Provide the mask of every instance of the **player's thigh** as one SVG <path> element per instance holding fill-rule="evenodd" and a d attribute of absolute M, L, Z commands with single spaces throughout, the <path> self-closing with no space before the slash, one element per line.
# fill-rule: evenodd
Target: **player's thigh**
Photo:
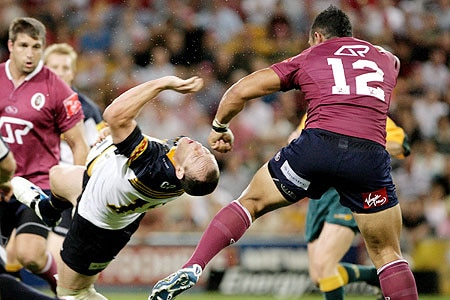
<path fill-rule="evenodd" d="M 47 249 L 53 256 L 58 262 L 61 261 L 60 255 L 60 251 L 64 240 L 64 237 L 60 235 L 53 232 L 50 232 L 47 241 Z"/>
<path fill-rule="evenodd" d="M 35 234 L 29 233 L 24 233 L 16 235 L 15 242 L 16 246 L 15 248 L 16 252 L 16 256 L 20 263 L 29 269 L 28 263 L 39 268 L 43 267 L 47 260 L 46 249 L 47 243 L 46 238 Z M 37 271 L 35 270 L 31 270 L 32 272 Z"/>
<path fill-rule="evenodd" d="M 76 205 L 76 200 L 82 191 L 82 187 L 83 175 L 85 170 L 85 166 L 62 166 L 58 165 L 51 168 L 50 173 L 50 182 L 52 193 L 58 196 L 66 199 L 72 202 L 72 204 Z"/>
<path fill-rule="evenodd" d="M 367 250 L 376 268 L 379 268 L 385 264 L 401 258 L 400 240 L 400 236 L 402 225 L 400 205 L 397 205 L 382 211 L 372 213 L 362 214 L 354 213 L 354 216 L 360 230 L 361 234 L 366 242 Z"/>
<path fill-rule="evenodd" d="M 267 163 L 256 172 L 256 173 L 247 187 L 238 199 L 241 204 L 248 210 L 254 219 L 259 217 L 266 213 L 281 207 L 287 206 L 292 204 L 292 202 L 287 201 L 277 188 L 268 170 Z"/>

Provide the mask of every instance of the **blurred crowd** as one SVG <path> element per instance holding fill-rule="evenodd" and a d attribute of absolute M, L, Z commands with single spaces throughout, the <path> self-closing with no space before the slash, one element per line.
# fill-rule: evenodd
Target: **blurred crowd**
<path fill-rule="evenodd" d="M 164 91 L 157 100 L 144 108 L 138 121 L 145 133 L 160 138 L 169 138 L 180 135 L 187 135 L 206 143 L 213 115 L 224 91 L 231 85 L 250 72 L 299 53 L 306 48 L 311 21 L 317 13 L 332 4 L 343 8 L 352 19 L 355 37 L 367 40 L 391 51 L 401 59 L 401 71 L 392 101 L 390 115 L 395 122 L 404 128 L 410 139 L 412 154 L 405 159 L 393 161 L 393 173 L 403 210 L 406 245 L 411 246 L 424 237 L 450 238 L 450 0 L 242 0 L 20 0 L 1 0 L 0 5 L 0 57 L 3 62 L 8 58 L 7 40 L 9 23 L 16 16 L 32 16 L 43 22 L 48 30 L 47 44 L 66 42 L 74 47 L 79 55 L 75 86 L 91 98 L 103 109 L 120 93 L 141 82 L 172 74 L 184 77 L 199 75 L 205 80 L 204 90 L 187 96 Z M 143 222 L 139 234 L 143 236 L 152 231 L 201 231 L 219 208 L 239 196 L 256 170 L 283 145 L 305 111 L 305 102 L 300 91 L 280 93 L 251 102 L 233 122 L 231 126 L 235 135 L 235 149 L 230 153 L 217 155 L 222 172 L 218 189 L 211 195 L 202 198 L 185 196 L 163 208 L 150 211 Z M 261 234 L 303 233 L 307 201 L 302 202 L 270 214 L 256 222 L 250 232 Z"/>

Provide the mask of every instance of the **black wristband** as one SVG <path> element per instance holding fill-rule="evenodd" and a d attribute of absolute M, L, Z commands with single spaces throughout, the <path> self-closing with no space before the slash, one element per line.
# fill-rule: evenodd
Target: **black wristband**
<path fill-rule="evenodd" d="M 228 131 L 228 128 L 226 127 L 218 127 L 213 125 L 212 127 L 212 131 L 213 130 L 218 133 L 223 133 Z"/>

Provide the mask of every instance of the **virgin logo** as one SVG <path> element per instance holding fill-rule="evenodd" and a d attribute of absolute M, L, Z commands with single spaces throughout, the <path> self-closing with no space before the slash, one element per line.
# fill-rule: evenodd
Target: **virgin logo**
<path fill-rule="evenodd" d="M 367 193 L 362 193 L 362 194 L 364 201 L 364 208 L 366 209 L 374 207 L 378 207 L 386 204 L 389 202 L 388 199 L 387 195 L 386 188 L 382 188 L 382 189 L 375 191 Z"/>

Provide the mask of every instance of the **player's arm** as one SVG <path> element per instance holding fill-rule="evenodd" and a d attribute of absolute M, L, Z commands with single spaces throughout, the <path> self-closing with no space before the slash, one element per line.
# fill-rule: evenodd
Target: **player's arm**
<path fill-rule="evenodd" d="M 203 80 L 196 76 L 190 78 L 185 80 L 174 76 L 167 76 L 161 78 L 146 82 L 128 90 L 115 99 L 105 110 L 103 114 L 103 118 L 108 125 L 114 143 L 119 143 L 126 139 L 132 132 L 137 125 L 135 118 L 139 113 L 144 105 L 157 96 L 161 91 L 170 89 L 184 94 L 199 91 L 203 86 Z"/>
<path fill-rule="evenodd" d="M 16 161 L 12 153 L 6 143 L 0 137 L 0 183 L 1 197 L 0 201 L 3 200 L 9 200 L 12 195 L 12 189 L 10 181 L 14 174 L 16 170 Z"/>
<path fill-rule="evenodd" d="M 80 120 L 77 124 L 68 130 L 63 133 L 64 138 L 67 143 L 70 147 L 73 154 L 74 164 L 77 165 L 85 165 L 87 155 L 90 149 L 85 137 L 84 132 L 84 127 L 83 120 Z"/>
<path fill-rule="evenodd" d="M 267 95 L 276 92 L 280 90 L 280 79 L 276 73 L 270 68 L 264 68 L 246 76 L 241 79 L 233 85 L 226 91 L 221 100 L 218 107 L 213 124 L 213 128 L 208 139 L 210 147 L 215 150 L 221 152 L 227 152 L 231 150 L 233 142 L 232 134 L 230 130 L 226 130 L 230 122 L 244 107 L 247 101 Z"/>

